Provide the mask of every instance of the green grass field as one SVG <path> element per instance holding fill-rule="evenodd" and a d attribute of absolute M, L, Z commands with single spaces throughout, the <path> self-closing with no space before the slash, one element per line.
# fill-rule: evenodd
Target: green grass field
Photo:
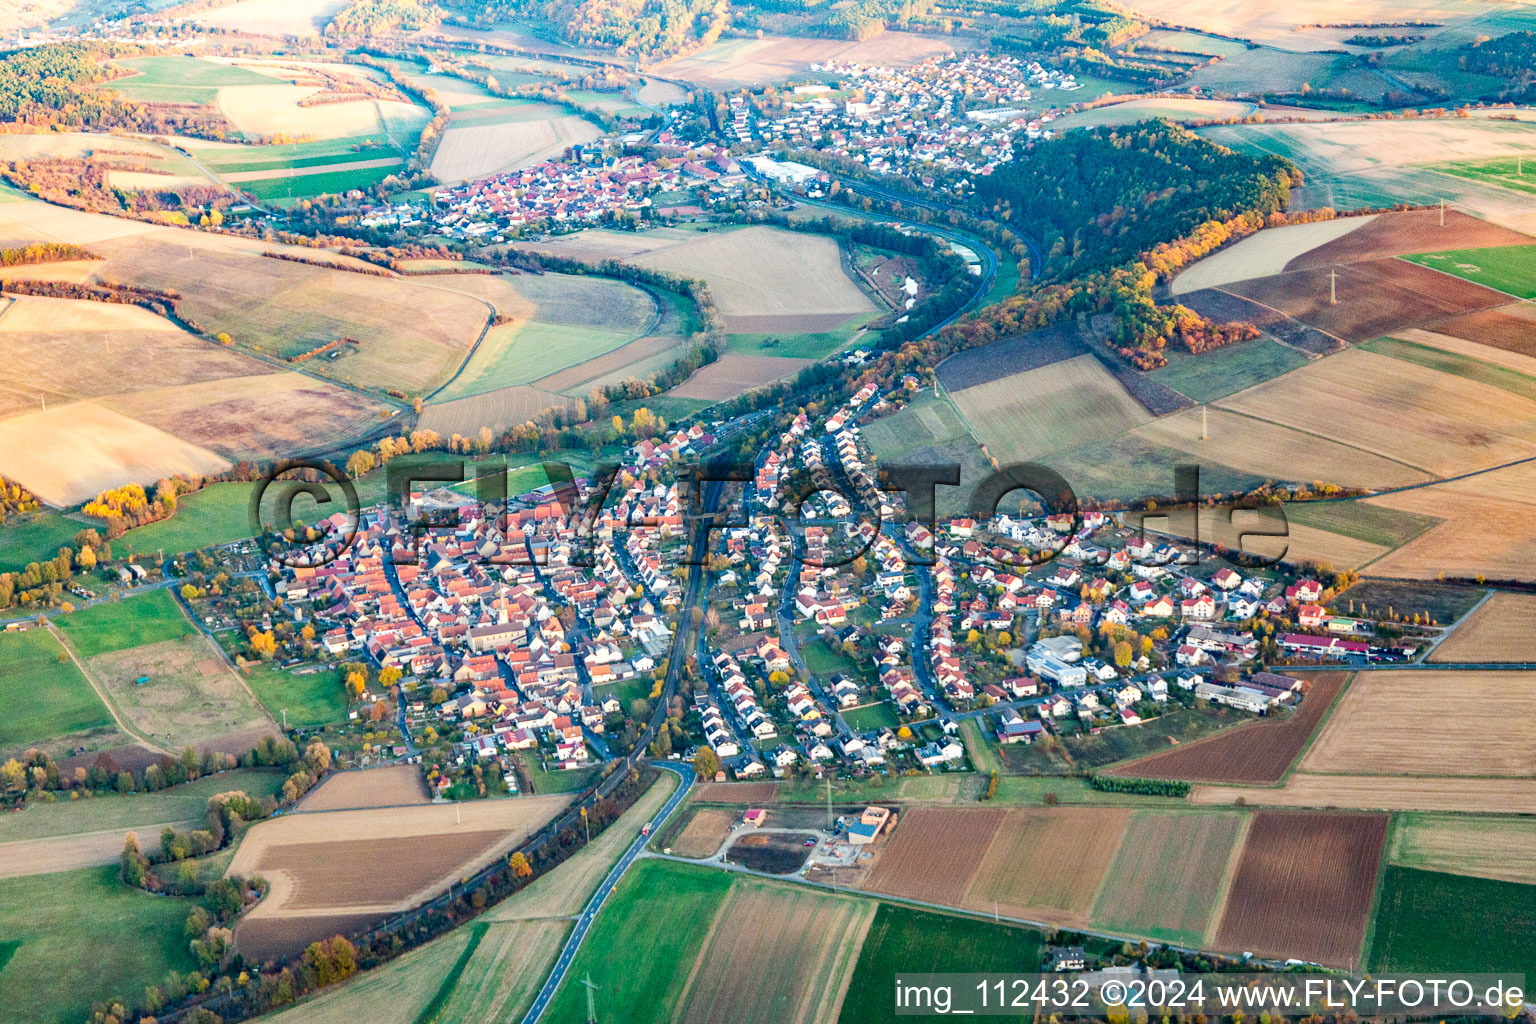
<path fill-rule="evenodd" d="M 262 155 L 262 159 L 232 160 L 227 156 L 222 160 L 203 160 L 219 172 L 227 174 L 285 169 L 301 169 L 343 162 L 355 156 L 359 160 L 371 160 L 397 155 L 397 151 L 381 141 L 362 139 L 350 144 L 338 152 L 332 144 L 327 144 L 324 151 L 307 155 L 297 155 L 303 151 L 299 148 L 310 144 L 251 147 L 253 152 Z M 220 150 L 221 154 L 230 154 L 229 150 Z"/>
<path fill-rule="evenodd" d="M 1388 337 L 1383 337 L 1362 343 L 1359 348 L 1492 386 L 1526 398 L 1536 399 L 1536 377 L 1468 356 L 1416 343 Z"/>
<path fill-rule="evenodd" d="M 1446 251 L 1401 257 L 1406 260 L 1526 299 L 1536 298 L 1536 245 Z"/>
<path fill-rule="evenodd" d="M 318 725 L 341 721 L 346 718 L 347 706 L 340 669 L 330 668 L 307 674 L 296 674 L 268 664 L 262 664 L 253 668 L 247 679 L 248 684 L 275 719 L 286 722 L 289 727 Z"/>
<path fill-rule="evenodd" d="M 278 80 L 241 67 L 185 56 L 159 56 L 118 60 L 113 62 L 139 74 L 103 85 L 130 99 L 153 102 L 202 104 L 214 102 L 220 87 L 244 85 L 273 85 Z"/>
<path fill-rule="evenodd" d="M 298 199 L 327 194 L 338 194 L 354 189 L 366 189 L 387 177 L 403 170 L 403 162 L 392 166 L 374 167 L 309 174 L 293 177 L 280 177 L 238 182 L 237 187 L 261 200 Z"/>
<path fill-rule="evenodd" d="M 574 769 L 546 771 L 532 752 L 524 755 L 524 761 L 533 780 L 535 794 L 542 795 L 576 792 L 585 788 L 595 779 L 600 770 L 596 765 Z"/>
<path fill-rule="evenodd" d="M 21 571 L 30 563 L 43 561 L 55 557 L 60 546 L 73 546 L 73 536 L 81 530 L 88 528 L 87 524 L 70 519 L 60 512 L 49 510 L 12 517 L 0 529 L 0 571 Z"/>
<path fill-rule="evenodd" d="M 1383 876 L 1369 958 L 1370 969 L 1395 971 L 1536 972 L 1536 886 L 1389 866 Z"/>
<path fill-rule="evenodd" d="M 182 931 L 191 901 L 147 894 L 121 884 L 115 865 L 67 872 L 0 880 L 0 935 L 18 944 L 0 976 L 0 1013 L 8 1024 L 86 1020 L 93 1002 L 121 995 L 137 1002 L 146 985 L 159 983 L 169 970 L 189 971 L 195 966 Z"/>
<path fill-rule="evenodd" d="M 796 333 L 747 333 L 727 335 L 725 351 L 740 354 L 823 360 L 851 343 L 863 326 L 881 314 L 872 312 L 855 317 L 831 331 Z M 862 337 L 863 344 L 873 343 L 877 336 L 867 334 Z"/>
<path fill-rule="evenodd" d="M 1457 161 L 1435 166 L 1442 172 L 1482 183 L 1523 192 L 1536 193 L 1536 152 L 1524 157 L 1502 157 L 1471 161 Z"/>
<path fill-rule="evenodd" d="M 209 796 L 238 789 L 258 798 L 278 794 L 287 776 L 281 771 L 236 770 L 198 779 L 182 785 L 152 793 L 119 794 L 74 800 L 59 799 L 52 803 L 40 802 L 31 804 L 22 812 L 0 816 L 0 843 L 114 829 L 128 830 L 170 821 L 198 821 L 203 817 Z"/>
<path fill-rule="evenodd" d="M 99 605 L 58 618 L 55 623 L 83 658 L 191 635 L 196 628 L 188 621 L 169 591 L 162 589 L 123 600 Z"/>
<path fill-rule="evenodd" d="M 895 729 L 899 727 L 899 720 L 895 711 L 889 703 L 882 702 L 853 709 L 843 712 L 844 719 L 853 730 L 860 732 L 867 732 L 885 728 Z"/>
<path fill-rule="evenodd" d="M 256 484 L 243 482 L 216 483 L 179 499 L 174 516 L 130 531 L 114 544 L 129 553 L 146 553 L 160 551 L 170 555 L 246 539 L 252 536 L 248 507 Z"/>
<path fill-rule="evenodd" d="M 1040 969 L 1042 937 L 1034 930 L 995 924 L 989 921 L 948 916 L 882 903 L 866 936 L 839 1017 L 840 1024 L 864 1024 L 871 1021 L 896 1019 L 893 996 L 896 975 L 953 972 L 1034 972 Z"/>
<path fill-rule="evenodd" d="M 0 750 L 9 750 L 75 733 L 113 725 L 110 713 L 56 639 L 44 629 L 34 629 L 24 632 L 0 633 L 0 709 Z"/>
<path fill-rule="evenodd" d="M 1320 529 L 1391 548 L 1399 547 L 1442 521 L 1430 516 L 1371 505 L 1358 501 L 1296 502 L 1285 504 L 1284 509 L 1288 521 L 1302 526 Z"/>
<path fill-rule="evenodd" d="M 1173 388 L 1196 402 L 1209 403 L 1288 372 L 1308 361 L 1300 352 L 1267 338 L 1224 346 L 1198 355 L 1167 348 L 1168 365 L 1150 373 L 1151 377 Z"/>
<path fill-rule="evenodd" d="M 1229 812 L 1175 813 L 1141 811 L 1133 816 L 1096 904 L 1094 923 L 1110 931 L 1199 947 L 1213 911 L 1225 869 L 1242 824 L 1242 815 Z"/>
<path fill-rule="evenodd" d="M 605 905 L 549 1007 L 546 1019 L 559 1024 L 573 1024 L 586 1018 L 586 991 L 577 981 L 588 976 L 597 985 L 601 1018 L 608 1024 L 646 1024 L 671 1018 L 714 914 L 733 882 L 726 872 L 655 860 L 643 860 L 631 867 Z M 637 970 L 634 951 L 644 950 L 645 967 Z"/>

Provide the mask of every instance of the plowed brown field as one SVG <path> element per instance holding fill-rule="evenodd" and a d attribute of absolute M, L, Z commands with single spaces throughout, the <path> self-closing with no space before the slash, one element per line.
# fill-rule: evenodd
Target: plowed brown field
<path fill-rule="evenodd" d="M 1127 808 L 1084 808 L 1010 810 L 988 848 L 961 904 L 976 909 L 991 909 L 993 905 L 1016 916 L 1085 923 L 1133 813 Z"/>
<path fill-rule="evenodd" d="M 904 812 L 895 833 L 879 856 L 866 886 L 873 891 L 952 906 L 961 906 L 972 880 L 1008 813 L 1001 809 L 951 808 L 919 808 Z"/>
<path fill-rule="evenodd" d="M 1218 949 L 1277 957 L 1293 957 L 1341 967 L 1357 966 L 1374 893 L 1378 870 L 1390 820 L 1387 815 L 1279 812 L 1261 812 L 1254 817 L 1215 941 Z"/>
<path fill-rule="evenodd" d="M 1305 745 L 1346 682 L 1347 673 L 1317 673 L 1309 676 L 1310 686 L 1298 707 L 1285 719 L 1258 722 L 1219 733 L 1211 738 L 1108 769 L 1109 774 L 1202 782 L 1273 783 L 1280 780 Z"/>

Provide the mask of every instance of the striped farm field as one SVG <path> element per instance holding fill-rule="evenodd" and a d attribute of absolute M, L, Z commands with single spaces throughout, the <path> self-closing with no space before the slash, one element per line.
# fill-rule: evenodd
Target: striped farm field
<path fill-rule="evenodd" d="M 1297 958 L 1334 966 L 1358 966 L 1389 822 L 1388 815 L 1288 812 L 1261 812 L 1253 817 L 1214 942 L 1215 948 L 1281 958 Z"/>
<path fill-rule="evenodd" d="M 1530 742 L 1531 726 L 1536 723 L 1536 672 L 1421 671 L 1360 673 L 1300 764 L 1306 772 L 1369 775 L 1536 777 L 1536 749 Z"/>
<path fill-rule="evenodd" d="M 1188 798 L 1192 804 L 1210 806 L 1240 803 L 1270 807 L 1339 808 L 1398 811 L 1446 811 L 1494 814 L 1536 814 L 1536 789 L 1528 778 L 1455 777 L 1322 774 L 1293 773 L 1280 788 L 1196 785 Z"/>
<path fill-rule="evenodd" d="M 1459 624 L 1427 659 L 1432 662 L 1536 662 L 1536 596 L 1513 592 L 1496 592 L 1467 619 Z"/>
<path fill-rule="evenodd" d="M 1233 813 L 1139 811 L 1132 817 L 1095 908 L 1094 923 L 1112 931 L 1199 947 L 1216 910 L 1222 881 L 1245 822 L 1242 815 Z"/>
<path fill-rule="evenodd" d="M 1079 808 L 1011 809 L 991 841 L 961 904 L 976 909 L 992 909 L 994 905 L 1013 916 L 1048 919 L 1070 925 L 1086 921 L 1131 818 L 1131 810 L 1120 808 Z"/>
<path fill-rule="evenodd" d="M 772 1024 L 817 1024 L 835 1021 L 861 946 L 876 912 L 875 900 L 833 896 L 794 887 L 752 880 L 737 880 L 719 909 L 691 973 L 675 1019 L 683 1024 L 711 1024 L 724 1020 Z"/>

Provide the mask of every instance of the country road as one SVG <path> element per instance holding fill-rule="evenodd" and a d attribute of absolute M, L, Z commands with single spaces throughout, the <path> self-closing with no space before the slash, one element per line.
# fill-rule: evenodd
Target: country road
<path fill-rule="evenodd" d="M 538 1021 L 565 977 L 582 943 L 601 908 L 631 864 L 641 856 L 651 836 L 644 834 L 638 836 L 604 879 L 580 916 L 549 976 L 523 1019 L 523 1024 L 533 1024 Z M 652 821 L 658 826 L 666 821 L 687 797 L 695 778 L 694 770 L 685 762 L 656 761 L 653 766 L 679 774 L 681 783 Z"/>

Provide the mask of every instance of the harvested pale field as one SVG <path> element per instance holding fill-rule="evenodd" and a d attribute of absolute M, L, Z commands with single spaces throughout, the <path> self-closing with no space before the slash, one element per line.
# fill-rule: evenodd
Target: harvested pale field
<path fill-rule="evenodd" d="M 1300 29 L 1301 27 L 1337 23 L 1341 12 L 1334 0 L 1268 0 L 1258 3 L 1235 3 L 1229 0 L 1129 0 L 1122 6 L 1155 20 L 1255 41 L 1276 48 L 1302 51 L 1338 48 L 1338 37 L 1353 34 L 1359 30 Z M 1460 21 L 1498 6 L 1486 0 L 1455 4 L 1441 0 L 1372 0 L 1349 7 L 1349 20 L 1363 23 Z M 1414 28 L 1416 35 L 1427 30 Z"/>
<path fill-rule="evenodd" d="M 702 859 L 712 857 L 730 835 L 740 815 L 733 809 L 704 807 L 698 810 L 685 828 L 671 844 L 671 852 L 679 856 Z"/>
<path fill-rule="evenodd" d="M 1170 289 L 1174 295 L 1282 273 L 1293 259 L 1316 248 L 1357 230 L 1372 220 L 1372 216 L 1342 217 L 1263 230 L 1222 249 L 1185 270 L 1171 282 Z"/>
<path fill-rule="evenodd" d="M 721 1021 L 803 1024 L 835 1020 L 858 954 L 875 913 L 876 902 L 751 881 L 737 881 L 721 904 L 691 973 L 675 1019 L 683 1024 L 714 1024 Z"/>
<path fill-rule="evenodd" d="M 1509 301 L 1505 294 L 1401 260 L 1387 259 L 1339 264 L 1336 269 L 1310 268 L 1228 285 L 1228 291 L 1264 305 L 1343 340 L 1357 342 L 1409 328 L 1432 326 L 1443 320 L 1477 310 L 1492 308 Z"/>
<path fill-rule="evenodd" d="M 1386 553 L 1390 548 L 1341 534 L 1288 522 L 1283 536 L 1267 536 L 1281 528 L 1281 519 L 1255 511 L 1205 507 L 1198 510 L 1198 534 L 1201 544 L 1218 543 L 1234 552 L 1297 563 L 1305 560 L 1330 565 L 1336 569 L 1354 569 L 1366 564 Z M 1195 510 L 1182 509 L 1145 516 L 1127 512 L 1127 521 L 1144 522 L 1149 531 L 1193 540 L 1197 528 Z"/>
<path fill-rule="evenodd" d="M 163 229 L 141 221 L 84 212 L 29 199 L 21 201 L 0 203 L 0 241 L 12 245 L 35 241 L 67 242 L 93 248 L 95 244 L 110 239 L 143 235 Z M 11 277 L 33 276 L 19 272 L 28 268 L 9 268 L 5 275 Z"/>
<path fill-rule="evenodd" d="M 1265 784 L 1279 782 L 1308 741 L 1349 678 L 1347 672 L 1307 673 L 1308 689 L 1296 710 L 1281 719 L 1270 718 L 1223 731 L 1207 739 L 1112 767 L 1107 773 L 1124 776 L 1203 782 L 1223 782 Z"/>
<path fill-rule="evenodd" d="M 1444 226 L 1438 210 L 1413 210 L 1387 213 L 1372 217 L 1357 218 L 1366 222 L 1358 232 L 1350 232 L 1298 253 L 1281 269 L 1299 270 L 1394 256 L 1446 250 L 1532 244 L 1531 236 L 1452 210 L 1446 210 Z M 1525 136 L 1527 145 L 1536 144 L 1536 132 Z"/>
<path fill-rule="evenodd" d="M 257 824 L 247 833 L 228 871 L 243 876 L 261 875 L 270 881 L 272 889 L 246 920 L 377 914 L 408 908 L 518 845 L 568 804 L 565 796 L 511 798 L 454 805 L 440 804 L 290 815 Z"/>
<path fill-rule="evenodd" d="M 236 734 L 276 734 L 277 728 L 243 681 L 237 676 L 202 633 L 101 654 L 86 660 L 88 670 L 101 682 L 117 708 L 139 733 L 167 749 L 178 750 L 188 745 L 218 744 L 218 740 Z"/>
<path fill-rule="evenodd" d="M 377 277 L 260 256 L 261 242 L 253 252 L 250 240 L 161 228 L 154 236 L 100 242 L 91 247 L 105 258 L 96 271 L 99 278 L 175 291 L 183 296 L 177 307 L 181 315 L 210 332 L 228 332 L 236 342 L 282 358 L 300 355 L 344 337 L 358 340 L 340 356 L 330 353 L 308 360 L 306 369 L 354 385 L 412 391 L 426 390 L 450 376 L 483 328 L 490 313 L 478 299 L 413 281 Z"/>
<path fill-rule="evenodd" d="M 425 804 L 431 802 L 423 781 L 421 769 L 413 765 L 393 765 L 368 769 L 335 773 L 304 798 L 296 810 L 304 813 Z"/>
<path fill-rule="evenodd" d="M 485 920 L 502 921 L 571 917 L 578 914 L 625 850 L 635 841 L 645 823 L 652 821 L 678 786 L 677 776 L 662 771 L 655 783 L 614 823 L 593 840 L 554 868 L 489 911 Z"/>
<path fill-rule="evenodd" d="M 1169 97 L 1154 97 L 1109 104 L 1071 113 L 1054 121 L 1051 127 L 1058 133 L 1077 128 L 1129 125 L 1153 118 L 1166 118 L 1179 121 L 1214 121 L 1243 118 L 1259 111 L 1255 104 L 1240 101 Z"/>
<path fill-rule="evenodd" d="M 445 402 L 433 402 L 424 409 L 420 422 L 421 428 L 435 431 L 446 438 L 456 433 L 474 437 L 482 426 L 499 432 L 535 419 L 539 414 L 551 408 L 572 406 L 573 400 L 565 396 L 531 386 L 517 385 Z"/>
<path fill-rule="evenodd" d="M 301 451 L 334 450 L 345 446 L 346 439 L 369 431 L 390 413 L 391 407 L 359 393 L 295 372 L 278 372 L 144 390 L 101 401 L 109 408 L 192 442 L 206 446 L 232 459 L 265 459 Z"/>
<path fill-rule="evenodd" d="M 1458 480 L 1366 500 L 1369 504 L 1436 517 L 1444 521 L 1372 564 L 1371 570 L 1374 575 L 1413 579 L 1433 578 L 1440 574 L 1467 579 L 1481 574 L 1491 579 L 1536 580 L 1536 465 L 1525 463 Z"/>
<path fill-rule="evenodd" d="M 345 0 L 241 0 L 233 5 L 192 13 L 183 19 L 203 25 L 254 34 L 308 36 L 318 35 L 323 28 L 345 4 Z"/>
<path fill-rule="evenodd" d="M 0 843 L 0 879 L 61 872 L 118 863 L 124 846 L 125 830 L 120 827 L 93 832 L 72 834 L 32 840 L 22 840 Z M 134 831 L 147 838 L 158 836 L 165 827 L 183 828 L 193 823 L 201 828 L 201 822 L 176 821 L 136 827 Z"/>
<path fill-rule="evenodd" d="M 535 920 L 488 924 L 474 949 L 450 995 L 436 1019 L 444 1024 L 498 1024 L 519 1019 L 536 995 L 562 947 L 572 923 L 565 920 Z"/>
<path fill-rule="evenodd" d="M 1135 428 L 1153 417 L 1135 401 L 1093 355 L 1082 355 L 953 392 L 949 395 L 983 445 L 1003 463 L 1023 462 Z"/>
<path fill-rule="evenodd" d="M 792 377 L 805 367 L 814 364 L 815 360 L 727 353 L 697 371 L 684 382 L 666 393 L 672 397 L 719 401 L 735 397 L 749 390 Z"/>
<path fill-rule="evenodd" d="M 1462 161 L 1527 152 L 1536 136 L 1536 127 L 1520 122 L 1452 117 L 1219 126 L 1202 130 L 1201 134 L 1213 141 L 1245 151 L 1257 149 L 1286 156 L 1298 164 L 1308 179 L 1338 177 L 1374 170 L 1435 163 L 1451 158 Z M 1430 213 L 1438 227 L 1438 210 Z M 1466 247 L 1466 242 L 1449 247 Z"/>
<path fill-rule="evenodd" d="M 1224 465 L 1276 481 L 1310 482 L 1320 480 L 1347 486 L 1391 488 L 1430 480 L 1429 474 L 1406 463 L 1345 444 L 1325 440 L 1306 429 L 1295 429 L 1218 408 L 1188 410 L 1159 418 L 1132 431 L 1137 437 L 1191 454 L 1197 463 Z"/>
<path fill-rule="evenodd" d="M 636 98 L 641 104 L 656 107 L 660 107 L 687 102 L 690 93 L 674 83 L 655 79 L 646 79 L 636 93 Z"/>
<path fill-rule="evenodd" d="M 601 136 L 601 128 L 579 116 L 567 115 L 544 120 L 480 124 L 452 127 L 444 132 L 434 152 L 430 167 L 431 173 L 442 182 L 449 183 L 478 178 L 539 163 L 560 156 L 570 146 L 591 141 Z"/>
<path fill-rule="evenodd" d="M 1410 329 L 1395 336 L 1407 341 L 1486 362 L 1531 376 L 1536 377 L 1536 356 L 1434 331 L 1418 329 Z M 1532 339 L 1536 341 L 1536 319 L 1528 323 Z M 1485 314 L 1471 314 L 1470 317 L 1491 316 L 1504 316 L 1496 310 Z M 1448 324 L 1441 324 L 1442 331 L 1451 329 Z M 1536 344 L 1529 350 L 1536 353 Z"/>
<path fill-rule="evenodd" d="M 731 89 L 752 86 L 803 74 L 811 65 L 833 59 L 901 66 L 913 65 L 928 57 L 976 47 L 976 43 L 963 37 L 932 38 L 906 32 L 886 31 L 860 42 L 821 38 L 770 36 L 722 40 L 694 54 L 665 61 L 654 68 L 657 72 L 714 89 Z"/>
<path fill-rule="evenodd" d="M 222 472 L 230 464 L 211 451 L 113 412 L 94 402 L 76 402 L 0 420 L 0 475 L 20 483 L 47 504 L 63 507 L 83 502 L 105 489 L 131 482 L 148 484 L 176 474 L 207 475 Z"/>
<path fill-rule="evenodd" d="M 1436 331 L 1503 351 L 1527 357 L 1536 357 L 1536 306 L 1528 303 L 1517 303 L 1495 309 L 1476 312 L 1436 324 Z"/>
<path fill-rule="evenodd" d="M 994 905 L 1013 916 L 1046 919 L 1073 926 L 1085 924 L 1130 820 L 1130 809 L 1076 807 L 1010 810 L 992 838 L 964 894 L 962 905 L 974 909 L 991 909 Z M 962 833 L 955 838 L 964 842 L 980 840 Z"/>
<path fill-rule="evenodd" d="M 1536 746 L 1529 741 L 1536 724 L 1536 673 L 1518 672 L 1404 671 L 1362 673 L 1358 676 L 1299 766 L 1309 773 L 1522 777 L 1536 776 Z"/>
<path fill-rule="evenodd" d="M 973 879 L 1008 813 L 1001 809 L 919 807 L 903 811 L 895 831 L 879 854 L 864 887 L 872 891 L 951 906 L 962 906 Z"/>
<path fill-rule="evenodd" d="M 631 377 L 642 379 L 675 361 L 680 340 L 677 336 L 649 336 L 629 343 L 600 356 L 566 368 L 534 382 L 536 387 L 574 397 L 586 397 L 593 388 L 620 382 Z"/>
<path fill-rule="evenodd" d="M 765 331 L 764 321 L 755 318 L 747 327 L 737 327 L 734 317 L 782 317 L 786 330 L 808 315 L 842 314 L 843 318 L 876 310 L 873 301 L 843 272 L 837 241 L 829 237 L 760 226 L 697 235 L 693 240 L 643 254 L 632 260 L 637 264 L 706 280 L 729 331 L 746 330 Z"/>
<path fill-rule="evenodd" d="M 1093 916 L 1096 925 L 1118 932 L 1199 947 L 1215 912 L 1223 880 L 1245 821 L 1240 814 L 1138 811 L 1132 818 L 1100 893 Z"/>
<path fill-rule="evenodd" d="M 393 100 L 360 98 L 344 102 L 329 102 L 301 107 L 300 101 L 326 91 L 312 86 L 276 82 L 270 85 L 242 85 L 219 88 L 218 106 L 232 124 L 248 137 L 257 138 L 283 133 L 325 139 L 359 136 L 375 133 L 384 136 L 380 118 L 381 109 L 386 118 L 409 118 L 415 109 L 410 103 Z"/>
<path fill-rule="evenodd" d="M 1316 775 L 1297 772 L 1289 777 L 1282 788 L 1268 789 L 1198 785 L 1191 790 L 1190 802 L 1199 805 L 1225 805 L 1241 800 L 1248 804 L 1275 807 L 1335 807 L 1393 811 L 1449 811 L 1461 813 L 1536 814 L 1536 790 L 1529 779 L 1400 777 L 1359 775 Z"/>
<path fill-rule="evenodd" d="M 8 357 L 0 367 L 0 384 L 26 397 L 24 409 L 38 409 L 40 395 L 57 404 L 70 399 L 104 398 L 148 388 L 164 388 L 274 372 L 268 364 L 186 333 L 167 321 L 140 307 L 87 301 L 24 296 L 0 300 L 11 304 L 0 312 L 0 340 Z"/>
<path fill-rule="evenodd" d="M 1536 402 L 1495 387 L 1370 352 L 1349 350 L 1317 361 L 1220 401 L 1219 407 L 1300 429 L 1441 475 L 1461 474 L 1536 454 Z"/>
<path fill-rule="evenodd" d="M 1474 817 L 1457 815 L 1405 814 L 1398 819 L 1389 843 L 1388 858 L 1391 863 L 1426 870 L 1448 872 L 1526 884 L 1536 884 L 1536 820 L 1525 818 Z"/>
<path fill-rule="evenodd" d="M 1381 855 L 1390 820 L 1387 815 L 1267 812 L 1255 815 L 1245 841 L 1234 881 L 1213 943 L 1218 949 L 1284 958 L 1292 957 L 1334 966 L 1357 965 L 1373 899 Z"/>
<path fill-rule="evenodd" d="M 518 243 L 519 246 L 596 260 L 636 256 L 697 239 L 700 233 L 680 228 L 659 228 L 643 231 L 619 231 L 600 228 L 591 228 L 549 238 L 536 243 Z"/>
<path fill-rule="evenodd" d="M 205 174 L 170 174 L 134 171 L 110 170 L 107 175 L 109 188 L 131 191 L 150 189 L 175 188 L 194 185 L 208 186 L 215 183 Z"/>
<path fill-rule="evenodd" d="M 1442 642 L 1427 659 L 1432 662 L 1458 662 L 1523 663 L 1536 662 L 1536 595 L 1511 592 L 1495 592 Z"/>

